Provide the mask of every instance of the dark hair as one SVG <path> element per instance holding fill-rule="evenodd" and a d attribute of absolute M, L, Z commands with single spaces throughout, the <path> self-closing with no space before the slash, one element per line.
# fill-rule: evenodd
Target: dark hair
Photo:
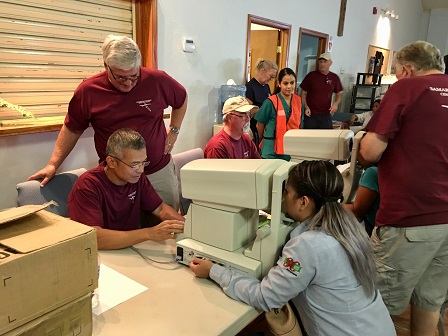
<path fill-rule="evenodd" d="M 129 128 L 123 128 L 116 131 L 109 137 L 106 148 L 106 155 L 115 157 L 122 158 L 124 150 L 129 149 L 137 150 L 146 149 L 146 144 L 144 138 L 137 132 Z"/>
<path fill-rule="evenodd" d="M 293 75 L 296 81 L 297 81 L 297 77 L 295 73 L 292 69 L 288 68 L 283 68 L 283 69 L 279 71 L 278 76 L 278 84 L 280 84 L 284 76 L 289 75 Z M 280 92 L 280 88 L 281 87 L 277 86 L 274 91 L 274 94 L 276 94 Z"/>
<path fill-rule="evenodd" d="M 353 213 L 349 211 L 339 202 L 342 198 L 344 185 L 342 176 L 336 167 L 327 161 L 303 161 L 290 171 L 288 179 L 288 184 L 296 193 L 299 197 L 306 196 L 314 201 L 316 212 L 312 217 L 309 224 L 309 230 L 321 231 L 333 237 L 339 242 L 346 252 L 354 272 L 357 278 L 362 285 L 367 295 L 372 295 L 375 289 L 375 277 L 376 271 L 373 256 L 372 248 L 366 232 L 359 223 Z"/>
<path fill-rule="evenodd" d="M 372 109 L 373 109 L 373 105 L 376 103 L 380 104 L 381 103 L 381 99 L 375 99 L 372 103 L 370 107 Z"/>

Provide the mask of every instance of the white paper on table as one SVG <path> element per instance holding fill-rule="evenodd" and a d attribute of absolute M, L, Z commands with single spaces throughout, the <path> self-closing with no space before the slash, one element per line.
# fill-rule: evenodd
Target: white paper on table
<path fill-rule="evenodd" d="M 99 304 L 94 308 L 92 310 L 95 315 L 99 315 L 121 303 L 147 290 L 148 288 L 103 264 L 100 265 L 99 286 L 98 285 L 99 292 Z"/>

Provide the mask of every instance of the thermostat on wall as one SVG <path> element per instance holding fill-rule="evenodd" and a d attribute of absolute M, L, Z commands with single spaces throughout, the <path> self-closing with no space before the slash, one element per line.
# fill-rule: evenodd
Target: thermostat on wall
<path fill-rule="evenodd" d="M 195 50 L 195 45 L 193 39 L 189 38 L 183 38 L 183 50 L 184 52 L 193 53 Z"/>

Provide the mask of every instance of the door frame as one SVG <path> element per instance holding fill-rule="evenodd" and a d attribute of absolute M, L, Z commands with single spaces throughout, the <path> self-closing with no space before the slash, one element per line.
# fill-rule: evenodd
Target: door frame
<path fill-rule="evenodd" d="M 280 33 L 280 44 L 282 51 L 280 54 L 280 61 L 276 60 L 278 62 L 279 70 L 287 66 L 288 59 L 289 53 L 290 42 L 291 30 L 292 25 L 269 19 L 249 14 L 248 14 L 247 37 L 246 44 L 246 57 L 245 66 L 244 81 L 246 82 L 250 80 L 250 71 L 248 71 L 248 67 L 250 48 L 250 43 L 251 25 L 252 23 L 261 25 L 273 28 L 278 29 Z"/>
<path fill-rule="evenodd" d="M 301 27 L 299 29 L 298 45 L 297 50 L 296 72 L 298 76 L 299 66 L 300 54 L 300 50 L 302 35 L 305 35 L 314 37 L 318 38 L 318 49 L 317 56 L 327 51 L 326 50 L 329 38 L 329 35 L 327 34 L 312 30 Z M 319 59 L 316 59 L 316 64 L 318 60 Z M 317 63 L 316 65 L 316 70 L 317 68 Z"/>

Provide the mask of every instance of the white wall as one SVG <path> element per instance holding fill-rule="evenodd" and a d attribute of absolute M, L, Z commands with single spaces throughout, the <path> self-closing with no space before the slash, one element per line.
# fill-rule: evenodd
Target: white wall
<path fill-rule="evenodd" d="M 202 1 L 198 0 L 180 1 L 159 0 L 159 68 L 166 71 L 186 86 L 189 94 L 189 106 L 175 150 L 180 151 L 198 146 L 204 146 L 212 133 L 211 128 L 218 110 L 218 88 L 231 77 L 239 84 L 243 83 L 246 50 L 247 16 L 251 14 L 290 24 L 292 28 L 288 66 L 295 70 L 296 64 L 299 28 L 303 27 L 332 35 L 334 40 L 332 70 L 338 74 L 341 67 L 346 71 L 341 77 L 344 86 L 348 89 L 356 77 L 356 73 L 365 71 L 369 43 L 392 51 L 397 50 L 403 45 L 414 41 L 420 38 L 420 21 L 423 12 L 419 0 L 410 0 L 405 2 L 398 0 L 372 1 L 349 1 L 347 6 L 344 33 L 342 37 L 337 37 L 337 31 L 340 1 L 328 0 L 316 0 L 312 2 L 292 1 L 284 6 L 279 6 L 268 0 L 224 1 L 216 0 Z M 372 13 L 373 5 L 379 9 L 389 7 L 401 14 L 401 18 L 390 22 L 390 38 L 385 38 L 383 33 L 377 33 L 378 21 L 390 21 Z M 195 54 L 184 53 L 181 48 L 182 36 L 192 37 L 197 47 Z"/>
<path fill-rule="evenodd" d="M 433 44 L 440 49 L 442 55 L 448 54 L 448 9 L 438 9 L 436 10 L 431 10 L 428 33 L 427 41 Z"/>
<path fill-rule="evenodd" d="M 248 14 L 255 15 L 290 24 L 292 28 L 288 65 L 292 69 L 296 68 L 298 33 L 300 27 L 318 31 L 332 35 L 334 40 L 333 53 L 334 63 L 331 69 L 338 74 L 341 67 L 345 72 L 341 77 L 344 86 L 348 89 L 356 77 L 356 72 L 365 72 L 368 46 L 371 44 L 392 50 L 398 50 L 401 46 L 419 39 L 425 39 L 426 27 L 425 23 L 421 24 L 422 12 L 420 0 L 394 0 L 348 1 L 347 5 L 344 34 L 341 38 L 337 36 L 340 0 L 291 1 L 281 6 L 271 0 L 227 0 L 210 0 L 206 1 L 194 0 L 175 1 L 169 0 L 159 0 L 158 17 L 158 32 L 159 68 L 166 71 L 186 87 L 189 95 L 188 110 L 173 152 L 178 152 L 197 147 L 204 147 L 212 133 L 212 127 L 218 112 L 218 88 L 231 77 L 239 84 L 243 83 L 245 57 L 246 53 L 246 34 Z M 15 205 L 16 195 L 15 184 L 23 180 L 46 164 L 53 149 L 57 133 L 50 133 L 0 138 L 0 175 L 3 179 L 0 183 L 0 209 Z M 94 150 L 91 130 L 87 130 L 61 170 L 82 167 L 90 168 L 96 164 L 96 154 Z M 384 31 L 377 33 L 377 27 L 383 20 L 380 14 L 372 15 L 373 5 L 379 9 L 388 7 L 400 14 L 400 20 L 390 22 L 390 39 L 385 38 Z M 196 52 L 192 54 L 182 52 L 182 37 L 192 37 L 196 45 Z"/>
<path fill-rule="evenodd" d="M 17 183 L 25 181 L 32 174 L 42 168 L 46 165 L 52 153 L 57 136 L 59 132 L 48 132 L 35 134 L 4 137 L 0 137 L 0 174 L 1 178 L 0 185 L 0 209 L 16 206 L 17 193 L 15 188 Z M 59 171 L 64 171 L 82 167 L 89 168 L 95 167 L 98 163 L 98 158 L 93 143 L 93 131 L 90 127 L 81 137 L 72 153 L 68 157 L 62 165 Z"/>

